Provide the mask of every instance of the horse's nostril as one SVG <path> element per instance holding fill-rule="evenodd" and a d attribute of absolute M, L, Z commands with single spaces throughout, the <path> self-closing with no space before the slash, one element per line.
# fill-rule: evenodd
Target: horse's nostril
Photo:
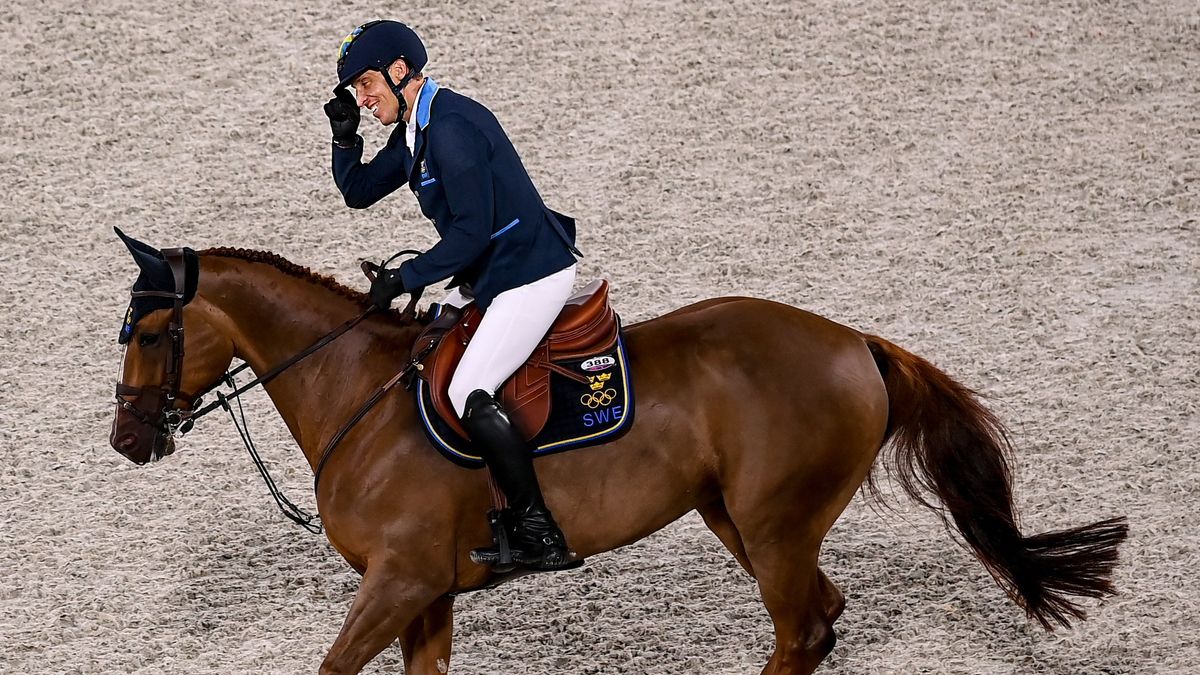
<path fill-rule="evenodd" d="M 117 443 L 117 449 L 122 452 L 132 451 L 137 443 L 137 437 L 133 434 L 126 434 L 119 439 Z"/>

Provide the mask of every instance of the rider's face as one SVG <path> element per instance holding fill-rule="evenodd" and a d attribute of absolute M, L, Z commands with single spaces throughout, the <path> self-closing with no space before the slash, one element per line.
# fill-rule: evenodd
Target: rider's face
<path fill-rule="evenodd" d="M 384 126 L 388 126 L 397 122 L 399 111 L 398 102 L 379 71 L 369 70 L 362 74 L 351 83 L 359 106 L 371 111 L 374 117 Z"/>

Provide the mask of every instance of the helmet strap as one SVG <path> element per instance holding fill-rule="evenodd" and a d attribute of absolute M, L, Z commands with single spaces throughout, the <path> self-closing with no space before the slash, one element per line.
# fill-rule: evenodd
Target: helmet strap
<path fill-rule="evenodd" d="M 384 68 L 380 71 L 385 81 L 398 101 L 399 107 L 399 114 L 398 121 L 403 121 L 406 112 L 408 108 L 403 92 L 404 87 L 411 81 L 416 72 L 410 67 L 405 75 L 398 84 L 393 82 L 389 73 L 390 65 Z"/>

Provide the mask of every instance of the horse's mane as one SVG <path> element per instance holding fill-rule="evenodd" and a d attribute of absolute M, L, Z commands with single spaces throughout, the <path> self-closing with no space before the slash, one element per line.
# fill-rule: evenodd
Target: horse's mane
<path fill-rule="evenodd" d="M 273 252 L 259 250 L 229 247 L 214 247 L 197 252 L 201 256 L 213 256 L 231 258 L 269 265 L 286 274 L 323 287 L 341 296 L 361 304 L 371 301 L 366 294 L 347 287 L 329 276 L 314 272 L 310 269 L 294 263 Z M 432 320 L 432 313 L 426 310 L 416 312 L 413 322 L 423 325 Z M 400 308 L 394 307 L 387 314 L 399 318 L 401 314 Z"/>
<path fill-rule="evenodd" d="M 321 286 L 349 299 L 359 302 L 367 301 L 367 296 L 340 283 L 331 277 L 314 272 L 310 269 L 294 263 L 273 252 L 249 249 L 226 247 L 217 247 L 199 251 L 198 255 L 232 258 L 270 265 L 282 272 L 289 275 Z"/>

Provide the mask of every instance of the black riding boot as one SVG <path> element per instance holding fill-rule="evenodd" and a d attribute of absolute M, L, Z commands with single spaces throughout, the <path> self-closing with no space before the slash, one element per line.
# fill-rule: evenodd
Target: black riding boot
<path fill-rule="evenodd" d="M 462 424 L 474 446 L 484 460 L 510 504 L 505 518 L 510 536 L 509 545 L 514 561 L 526 567 L 539 570 L 559 570 L 577 567 L 583 562 L 574 558 L 566 545 L 565 538 L 546 507 L 533 469 L 531 449 L 510 422 L 503 408 L 485 390 L 476 390 L 469 395 Z M 499 562 L 501 556 L 498 547 L 472 550 L 471 559 L 484 564 Z"/>

